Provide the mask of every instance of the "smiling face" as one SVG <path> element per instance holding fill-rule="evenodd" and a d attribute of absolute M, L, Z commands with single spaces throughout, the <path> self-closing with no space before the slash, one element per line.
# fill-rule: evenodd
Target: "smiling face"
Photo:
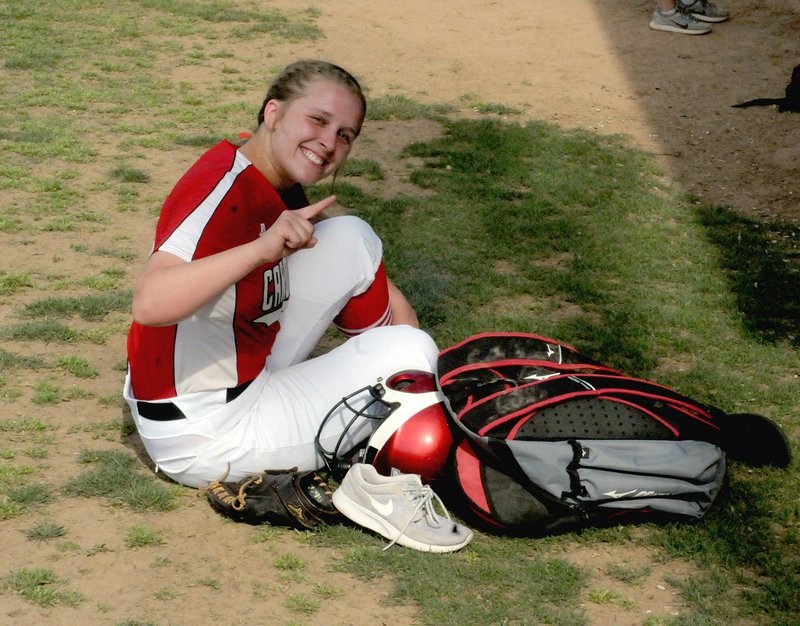
<path fill-rule="evenodd" d="M 262 169 L 268 180 L 278 189 L 284 189 L 296 183 L 306 185 L 315 183 L 336 170 L 348 154 L 360 130 L 363 119 L 363 107 L 359 98 L 342 85 L 329 80 L 320 78 L 307 84 L 302 95 L 288 101 L 269 100 L 264 107 L 264 127 L 268 132 L 264 148 L 266 160 Z"/>

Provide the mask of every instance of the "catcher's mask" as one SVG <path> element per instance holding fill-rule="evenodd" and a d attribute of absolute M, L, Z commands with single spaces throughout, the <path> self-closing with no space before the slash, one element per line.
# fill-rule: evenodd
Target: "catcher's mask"
<path fill-rule="evenodd" d="M 395 374 L 384 380 L 378 379 L 376 384 L 362 388 L 345 397 L 332 408 L 322 421 L 315 440 L 317 448 L 334 477 L 340 480 L 353 462 L 370 463 L 381 473 L 389 475 L 393 468 L 405 473 L 420 475 L 423 482 L 431 482 L 443 469 L 453 444 L 453 439 L 443 405 L 443 395 L 437 388 L 434 375 L 425 371 L 407 370 Z M 336 442 L 332 447 L 322 442 Z"/>

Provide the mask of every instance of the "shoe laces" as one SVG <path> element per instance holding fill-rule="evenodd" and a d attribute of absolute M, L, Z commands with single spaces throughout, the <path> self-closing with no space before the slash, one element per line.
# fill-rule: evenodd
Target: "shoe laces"
<path fill-rule="evenodd" d="M 676 8 L 678 12 L 686 18 L 689 23 L 697 23 L 700 21 L 691 13 L 690 8 L 699 1 L 702 8 L 706 7 L 708 3 L 707 0 L 696 0 L 696 2 L 689 5 L 685 5 L 679 0 L 676 3 Z"/>
<path fill-rule="evenodd" d="M 427 485 L 411 485 L 403 489 L 403 493 L 407 495 L 409 499 L 415 507 L 413 511 L 395 539 L 382 549 L 385 551 L 392 547 L 405 532 L 412 522 L 420 519 L 419 514 L 421 513 L 427 524 L 438 529 L 442 526 L 441 517 L 437 512 L 435 508 L 435 503 L 438 503 L 445 515 L 448 522 L 453 523 L 451 518 L 447 510 L 439 496 L 435 493 L 431 487 Z"/>

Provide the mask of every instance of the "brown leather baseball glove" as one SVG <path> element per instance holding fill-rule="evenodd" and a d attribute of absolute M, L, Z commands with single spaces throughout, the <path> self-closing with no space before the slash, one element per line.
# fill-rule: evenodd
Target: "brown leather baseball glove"
<path fill-rule="evenodd" d="M 312 529 L 321 524 L 339 522 L 342 518 L 331 502 L 332 488 L 314 471 L 298 472 L 296 467 L 288 470 L 266 470 L 234 482 L 224 482 L 227 472 L 219 479 L 209 484 L 205 491 L 211 506 L 219 513 L 236 521 L 252 524 L 266 523 L 291 526 L 298 529 Z"/>

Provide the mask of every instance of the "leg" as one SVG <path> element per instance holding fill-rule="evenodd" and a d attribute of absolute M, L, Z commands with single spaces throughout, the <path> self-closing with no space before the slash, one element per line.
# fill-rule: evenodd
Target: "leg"
<path fill-rule="evenodd" d="M 350 216 L 325 219 L 316 226 L 317 245 L 313 248 L 301 251 L 289 257 L 290 298 L 280 320 L 281 327 L 267 363 L 270 371 L 276 371 L 305 360 L 336 317 L 351 299 L 365 293 L 371 286 L 382 261 L 382 244 L 376 234 L 363 220 Z M 385 313 L 389 299 L 381 305 L 371 302 L 370 306 L 383 310 L 372 313 L 375 322 Z"/>
<path fill-rule="evenodd" d="M 202 486 L 219 477 L 230 464 L 229 481 L 266 469 L 284 469 L 296 466 L 302 470 L 320 468 L 323 463 L 316 450 L 314 440 L 322 420 L 334 405 L 345 396 L 405 368 L 434 372 L 439 351 L 432 339 L 422 331 L 404 325 L 377 328 L 351 339 L 325 355 L 274 372 L 266 371 L 238 398 L 219 411 L 194 423 L 174 424 L 184 430 L 173 436 L 149 439 L 147 428 L 140 432 L 150 455 L 163 472 L 178 482 L 191 486 Z M 335 433 L 325 445 L 330 448 L 337 437 Z"/>

